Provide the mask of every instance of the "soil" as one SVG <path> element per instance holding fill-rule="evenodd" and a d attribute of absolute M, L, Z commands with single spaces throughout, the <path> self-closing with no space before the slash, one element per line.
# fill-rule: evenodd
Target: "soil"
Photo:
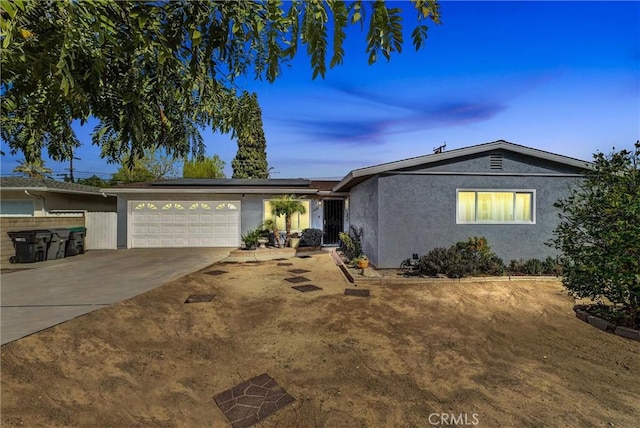
<path fill-rule="evenodd" d="M 17 341 L 2 346 L 1 426 L 191 426 L 230 426 L 211 397 L 239 383 L 265 372 L 297 400 L 258 424 L 262 427 L 426 427 L 444 421 L 440 414 L 466 415 L 466 421 L 481 427 L 602 426 L 637 427 L 640 414 L 640 344 L 593 328 L 575 317 L 572 300 L 557 281 L 469 282 L 419 283 L 369 286 L 371 298 L 344 296 L 348 285 L 327 253 L 305 259 L 291 258 L 292 266 L 278 266 L 278 260 L 247 264 L 218 264 L 111 307 L 105 308 Z M 283 279 L 294 276 L 288 269 L 308 269 L 304 276 L 324 290 L 300 293 Z M 191 294 L 215 294 L 212 302 L 184 304 Z M 223 275 L 207 275 L 210 270 L 225 270 Z"/>

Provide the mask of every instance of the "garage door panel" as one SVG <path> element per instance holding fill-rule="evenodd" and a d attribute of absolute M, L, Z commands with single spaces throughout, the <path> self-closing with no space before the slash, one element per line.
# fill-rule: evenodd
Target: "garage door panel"
<path fill-rule="evenodd" d="M 184 202 L 153 201 L 149 202 L 132 202 L 131 229 L 131 247 L 213 247 L 217 246 L 232 247 L 238 246 L 240 242 L 239 215 L 240 203 L 236 201 L 212 202 Z"/>

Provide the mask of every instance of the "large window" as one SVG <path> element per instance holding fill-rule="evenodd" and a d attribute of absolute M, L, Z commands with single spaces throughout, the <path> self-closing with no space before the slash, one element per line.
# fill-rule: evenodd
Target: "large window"
<path fill-rule="evenodd" d="M 310 227 L 310 200 L 299 200 L 304 206 L 306 210 L 305 214 L 295 213 L 291 218 L 291 230 L 296 231 L 301 231 Z M 271 201 L 265 199 L 263 210 L 263 219 L 276 219 L 278 230 L 285 231 L 285 217 L 283 216 L 275 217 L 272 213 Z"/>
<path fill-rule="evenodd" d="M 31 200 L 0 200 L 0 216 L 34 216 L 34 202 Z"/>
<path fill-rule="evenodd" d="M 457 223 L 535 223 L 535 191 L 531 190 L 498 190 L 494 191 L 474 190 L 457 190 Z"/>

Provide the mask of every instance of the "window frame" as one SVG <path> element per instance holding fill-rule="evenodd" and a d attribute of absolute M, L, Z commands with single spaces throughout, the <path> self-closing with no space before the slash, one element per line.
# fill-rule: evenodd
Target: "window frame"
<path fill-rule="evenodd" d="M 308 216 L 308 227 L 311 228 L 312 226 L 312 219 L 311 212 L 312 208 L 311 199 L 303 198 L 296 198 L 297 201 L 304 202 L 308 202 L 309 205 L 305 214 L 298 213 L 298 227 L 300 224 L 300 215 Z M 267 210 L 267 202 L 275 201 L 278 198 L 265 198 L 262 202 L 262 211 L 263 209 L 262 217 L 263 221 L 269 219 L 274 218 L 270 211 Z M 293 217 L 292 220 L 292 224 L 291 233 L 296 232 L 300 233 L 303 229 L 297 229 L 293 227 Z M 279 232 L 285 232 L 285 228 L 283 227 Z"/>
<path fill-rule="evenodd" d="M 537 220 L 536 211 L 537 213 L 536 194 L 536 189 L 503 189 L 491 188 L 487 189 L 475 188 L 456 188 L 455 214 L 456 224 L 470 224 L 477 225 L 481 224 L 488 225 L 535 225 Z M 513 193 L 514 213 L 515 215 L 516 194 L 520 193 L 525 194 L 531 194 L 531 220 L 523 221 L 516 220 L 506 221 L 477 220 L 478 214 L 478 193 Z M 475 194 L 474 208 L 475 208 L 474 216 L 476 220 L 470 221 L 464 221 L 459 219 L 459 192 L 474 192 Z"/>
<path fill-rule="evenodd" d="M 2 199 L 2 203 L 7 203 L 15 202 L 27 204 L 31 204 L 31 210 L 30 214 L 4 213 L 0 208 L 0 217 L 35 217 L 35 201 L 31 199 Z"/>

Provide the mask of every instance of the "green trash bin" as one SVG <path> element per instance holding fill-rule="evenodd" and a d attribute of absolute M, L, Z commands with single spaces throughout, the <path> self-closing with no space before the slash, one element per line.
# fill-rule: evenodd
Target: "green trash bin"
<path fill-rule="evenodd" d="M 85 240 L 87 228 L 79 226 L 81 227 L 73 227 L 69 228 L 70 234 L 67 242 L 66 251 L 66 257 L 73 256 L 80 254 L 84 254 L 85 250 Z"/>
<path fill-rule="evenodd" d="M 67 228 L 58 228 L 56 229 L 50 229 L 51 233 L 51 240 L 47 252 L 47 260 L 61 259 L 65 257 L 66 245 L 71 231 Z"/>

